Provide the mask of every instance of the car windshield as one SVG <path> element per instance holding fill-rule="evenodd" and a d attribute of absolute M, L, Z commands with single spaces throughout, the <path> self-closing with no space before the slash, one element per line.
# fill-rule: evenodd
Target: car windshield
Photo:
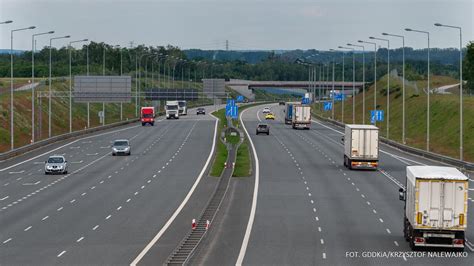
<path fill-rule="evenodd" d="M 198 108 L 199 111 L 204 111 L 204 108 Z"/>
<path fill-rule="evenodd" d="M 262 129 L 267 128 L 267 125 L 260 125 L 257 127 L 262 128 L 264 128 Z"/>
<path fill-rule="evenodd" d="M 48 163 L 63 163 L 64 161 L 62 157 L 51 157 L 48 159 Z"/>
<path fill-rule="evenodd" d="M 114 144 L 114 146 L 128 146 L 128 141 L 115 141 Z"/>
<path fill-rule="evenodd" d="M 143 118 L 151 118 L 154 116 L 151 114 L 143 114 Z"/>
<path fill-rule="evenodd" d="M 167 110 L 177 110 L 178 108 L 178 106 L 174 105 L 168 105 L 167 108 Z"/>

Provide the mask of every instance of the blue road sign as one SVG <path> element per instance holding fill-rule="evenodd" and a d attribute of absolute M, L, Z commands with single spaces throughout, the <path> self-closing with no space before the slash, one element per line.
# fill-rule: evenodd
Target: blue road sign
<path fill-rule="evenodd" d="M 342 101 L 344 99 L 344 95 L 340 93 L 334 95 L 334 100 L 337 101 Z"/>
<path fill-rule="evenodd" d="M 226 109 L 225 110 L 226 116 L 231 116 L 232 112 L 231 114 L 232 110 L 231 111 L 232 106 L 228 105 L 226 105 Z"/>
<path fill-rule="evenodd" d="M 234 119 L 237 119 L 238 117 L 238 106 L 235 105 L 231 107 L 231 111 L 230 114 L 231 112 L 230 116 Z"/>
<path fill-rule="evenodd" d="M 239 102 L 243 102 L 244 101 L 244 97 L 241 95 L 237 96 L 237 97 L 236 101 Z"/>
<path fill-rule="evenodd" d="M 309 104 L 310 102 L 310 98 L 302 98 L 302 104 Z"/>
<path fill-rule="evenodd" d="M 327 111 L 332 110 L 333 104 L 332 106 L 332 102 L 325 102 L 324 105 L 324 110 Z"/>
<path fill-rule="evenodd" d="M 233 106 L 234 104 L 235 106 L 235 100 L 233 99 L 227 99 L 227 105 Z"/>
<path fill-rule="evenodd" d="M 384 111 L 382 110 L 371 110 L 371 123 L 375 123 L 377 121 L 384 121 Z"/>

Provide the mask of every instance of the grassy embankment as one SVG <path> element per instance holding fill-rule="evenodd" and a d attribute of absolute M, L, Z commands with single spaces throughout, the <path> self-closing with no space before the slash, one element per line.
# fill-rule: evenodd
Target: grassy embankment
<path fill-rule="evenodd" d="M 14 93 L 14 102 L 15 114 L 14 121 L 15 147 L 19 147 L 30 143 L 31 137 L 31 90 L 19 91 Z M 69 81 L 63 78 L 59 78 L 52 81 L 52 91 L 61 93 L 62 97 L 53 97 L 51 106 L 52 112 L 52 136 L 69 132 L 69 100 L 68 96 L 69 88 Z M 0 152 L 4 152 L 10 150 L 10 82 L 9 78 L 0 78 Z M 44 139 L 48 137 L 48 99 L 46 95 L 48 88 L 47 82 L 42 82 L 36 89 L 37 92 L 43 92 L 44 97 L 35 100 L 36 112 L 36 140 Z M 72 128 L 74 131 L 83 129 L 87 127 L 87 105 L 84 103 L 76 103 L 72 102 L 72 113 L 73 121 Z M 120 103 L 105 103 L 105 115 L 107 124 L 120 121 Z M 100 126 L 98 112 L 102 110 L 102 103 L 90 103 L 90 127 Z M 135 99 L 132 99 L 131 103 L 123 103 L 123 120 L 132 119 L 136 117 Z M 185 82 L 175 81 L 175 88 L 190 87 L 202 90 L 202 83 Z M 15 88 L 23 85 L 28 84 L 29 78 L 15 78 L 14 83 Z M 163 77 L 159 84 L 156 78 L 153 82 L 153 86 L 158 87 L 165 87 L 165 82 Z M 205 99 L 196 103 L 190 103 L 191 108 L 194 105 L 208 103 Z M 142 105 L 147 105 L 151 103 L 142 99 Z M 132 84 L 132 93 L 134 90 L 135 82 L 133 79 Z M 38 81 L 46 79 L 37 78 Z M 41 130 L 38 129 L 41 123 Z M 142 84 L 142 88 L 146 87 Z"/>
<path fill-rule="evenodd" d="M 444 95 L 438 94 L 430 94 L 430 151 L 459 159 L 459 94 Z M 427 105 L 427 96 L 422 89 L 426 87 L 426 80 L 421 80 L 406 85 L 406 144 L 421 149 L 426 149 Z M 398 142 L 402 142 L 402 81 L 396 78 L 390 77 L 390 125 L 389 138 Z M 464 96 L 464 159 L 468 161 L 474 161 L 474 97 Z M 387 76 L 383 76 L 377 83 L 377 109 L 385 111 L 385 119 L 387 119 Z M 374 84 L 366 90 L 366 123 L 370 123 L 370 110 L 374 110 Z M 454 79 L 442 76 L 432 76 L 430 88 L 435 88 L 446 85 L 459 83 Z M 344 104 L 344 123 L 352 123 L 352 99 L 348 98 Z M 362 123 L 362 92 L 356 96 L 355 102 L 356 116 L 356 123 Z M 340 122 L 342 117 L 342 106 L 340 102 L 335 104 L 335 118 Z M 383 137 L 387 136 L 387 120 L 377 124 Z M 331 111 L 321 111 L 316 103 L 313 109 L 327 118 L 331 115 Z"/>

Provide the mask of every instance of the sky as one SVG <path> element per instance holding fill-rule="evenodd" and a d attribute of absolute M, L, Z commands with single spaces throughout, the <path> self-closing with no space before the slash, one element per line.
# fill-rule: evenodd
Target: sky
<path fill-rule="evenodd" d="M 124 46 L 141 44 L 157 46 L 171 44 L 184 49 L 194 48 L 203 49 L 225 49 L 225 41 L 229 40 L 229 50 L 273 50 L 310 49 L 325 50 L 359 40 L 368 40 L 369 36 L 382 37 L 381 32 L 405 35 L 406 46 L 417 48 L 424 48 L 428 45 L 426 35 L 403 31 L 407 27 L 430 32 L 431 46 L 440 48 L 459 47 L 459 31 L 454 29 L 435 27 L 434 22 L 462 27 L 463 41 L 464 45 L 474 39 L 474 0 L 263 0 L 0 0 L 0 21 L 13 20 L 12 24 L 0 24 L 0 49 L 10 49 L 10 30 L 34 25 L 37 29 L 14 32 L 14 49 L 27 50 L 31 49 L 31 34 L 54 30 L 54 37 L 71 35 L 71 41 L 87 38 L 94 41 Z M 37 48 L 48 45 L 50 36 L 37 36 Z M 396 48 L 401 46 L 401 40 L 393 37 L 391 47 Z M 67 44 L 68 40 L 54 40 L 53 45 L 59 47 Z M 387 45 L 383 41 L 379 45 Z"/>

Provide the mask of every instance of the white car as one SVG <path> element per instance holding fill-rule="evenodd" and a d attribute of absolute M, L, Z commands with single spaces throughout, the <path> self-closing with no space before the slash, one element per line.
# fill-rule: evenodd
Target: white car
<path fill-rule="evenodd" d="M 68 169 L 67 162 L 64 156 L 60 155 L 54 155 L 49 157 L 47 161 L 45 161 L 45 166 L 44 168 L 46 176 L 48 174 L 66 174 L 68 173 Z"/>
<path fill-rule="evenodd" d="M 267 114 L 267 113 L 271 113 L 271 111 L 269 107 L 265 107 L 262 111 L 262 113 Z"/>

